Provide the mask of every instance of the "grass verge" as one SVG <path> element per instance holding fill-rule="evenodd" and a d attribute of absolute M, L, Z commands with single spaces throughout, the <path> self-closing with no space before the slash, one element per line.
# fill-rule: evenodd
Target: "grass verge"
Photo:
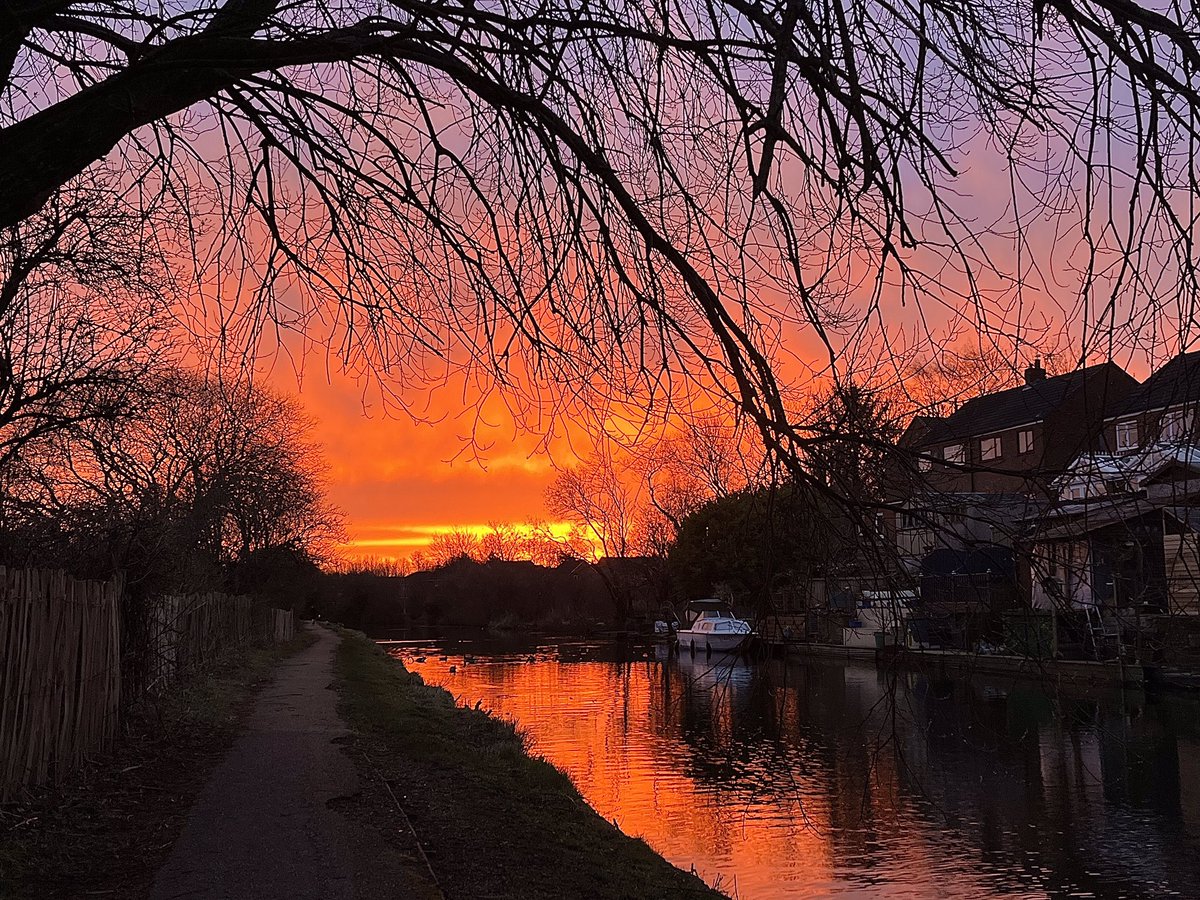
<path fill-rule="evenodd" d="M 393 793 L 417 834 L 431 866 L 447 896 L 454 898 L 618 898 L 721 898 L 697 877 L 675 868 L 641 841 L 625 835 L 590 808 L 564 774 L 544 760 L 530 757 L 516 729 L 484 712 L 457 706 L 448 691 L 428 685 L 358 632 L 344 631 L 336 662 L 340 711 L 355 732 L 351 754 L 363 770 L 363 785 Z"/>
<path fill-rule="evenodd" d="M 210 672 L 181 681 L 165 697 L 142 703 L 124 722 L 124 733 L 112 753 L 77 772 L 57 786 L 36 790 L 21 801 L 0 807 L 0 898 L 50 900 L 86 897 L 138 898 L 147 896 L 157 870 L 167 856 L 209 774 L 233 743 L 258 687 L 270 677 L 277 661 L 316 640 L 309 632 L 301 632 L 293 642 L 277 648 L 256 649 L 227 658 Z"/>

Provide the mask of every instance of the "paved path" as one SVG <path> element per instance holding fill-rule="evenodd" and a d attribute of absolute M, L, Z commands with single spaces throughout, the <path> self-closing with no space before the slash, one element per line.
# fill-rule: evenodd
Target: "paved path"
<path fill-rule="evenodd" d="M 386 884 L 388 846 L 379 847 L 380 834 L 338 811 L 338 798 L 354 798 L 360 787 L 356 768 L 334 740 L 347 732 L 336 711 L 332 661 L 338 638 L 323 628 L 317 628 L 318 642 L 281 663 L 275 679 L 259 695 L 247 728 L 212 776 L 191 812 L 173 851 L 155 879 L 150 900 L 347 900 L 369 896 L 398 898 L 409 895 L 401 883 Z M 369 878 L 356 877 L 369 870 Z"/>

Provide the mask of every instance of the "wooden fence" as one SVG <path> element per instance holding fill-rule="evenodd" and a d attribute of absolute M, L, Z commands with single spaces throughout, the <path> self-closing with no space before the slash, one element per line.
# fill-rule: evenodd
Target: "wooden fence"
<path fill-rule="evenodd" d="M 75 581 L 56 571 L 0 569 L 0 800 L 7 798 L 15 788 L 57 779 L 81 763 L 87 754 L 110 747 L 116 733 L 120 703 L 120 628 L 119 611 L 122 586 L 119 579 L 107 583 Z"/>
<path fill-rule="evenodd" d="M 295 635 L 294 613 L 290 610 L 282 610 L 273 608 L 267 610 L 269 618 L 267 632 L 274 643 L 285 643 L 293 639 Z"/>
<path fill-rule="evenodd" d="M 156 601 L 150 613 L 151 622 L 148 651 L 150 675 L 148 689 L 151 693 L 160 694 L 181 675 L 199 670 L 209 664 L 223 651 L 248 645 L 253 638 L 251 598 L 243 596 L 231 596 L 218 593 L 164 596 Z"/>
<path fill-rule="evenodd" d="M 116 734 L 121 706 L 121 580 L 106 583 L 74 581 L 60 572 L 0 569 L 0 802 L 9 799 L 17 789 L 55 780 L 79 765 L 87 755 L 108 749 Z M 153 602 L 149 616 L 149 690 L 160 695 L 177 677 L 206 667 L 227 650 L 246 647 L 253 642 L 282 643 L 295 636 L 293 612 L 256 606 L 250 597 L 210 593 L 163 597 Z"/>

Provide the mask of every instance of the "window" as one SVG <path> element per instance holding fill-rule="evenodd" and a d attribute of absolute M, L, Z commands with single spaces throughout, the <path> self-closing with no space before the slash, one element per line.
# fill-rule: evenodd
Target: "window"
<path fill-rule="evenodd" d="M 927 456 L 923 456 L 918 459 L 918 468 L 920 472 L 929 472 L 932 467 L 932 460 Z"/>
<path fill-rule="evenodd" d="M 1001 440 L 1000 436 L 995 436 L 982 439 L 980 443 L 981 451 L 981 459 L 985 461 L 997 459 L 1001 457 Z"/>
<path fill-rule="evenodd" d="M 961 464 L 965 460 L 963 444 L 956 444 L 945 447 L 943 454 L 944 459 L 948 462 Z"/>
<path fill-rule="evenodd" d="M 1162 416 L 1160 432 L 1163 441 L 1177 441 L 1190 436 L 1193 430 L 1194 416 L 1194 410 L 1190 408 L 1167 410 Z"/>
<path fill-rule="evenodd" d="M 1024 430 L 1018 433 L 1018 447 L 1019 453 L 1024 454 L 1033 451 L 1034 447 L 1034 432 L 1031 430 Z"/>
<path fill-rule="evenodd" d="M 1073 500 L 1078 500 L 1086 498 L 1088 492 L 1087 485 L 1083 483 L 1077 482 L 1067 487 L 1067 498 Z"/>
<path fill-rule="evenodd" d="M 1136 449 L 1138 442 L 1138 433 L 1137 420 L 1130 420 L 1117 423 L 1116 428 L 1116 445 L 1118 451 L 1122 451 Z"/>

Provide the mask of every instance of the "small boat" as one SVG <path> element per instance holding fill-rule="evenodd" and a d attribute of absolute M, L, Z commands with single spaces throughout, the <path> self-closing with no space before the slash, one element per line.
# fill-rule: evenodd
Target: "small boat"
<path fill-rule="evenodd" d="M 713 599 L 690 601 L 684 611 L 683 626 L 677 632 L 679 647 L 694 652 L 698 651 L 727 653 L 739 650 L 753 637 L 750 623 L 736 617 L 730 605 L 724 601 Z"/>

